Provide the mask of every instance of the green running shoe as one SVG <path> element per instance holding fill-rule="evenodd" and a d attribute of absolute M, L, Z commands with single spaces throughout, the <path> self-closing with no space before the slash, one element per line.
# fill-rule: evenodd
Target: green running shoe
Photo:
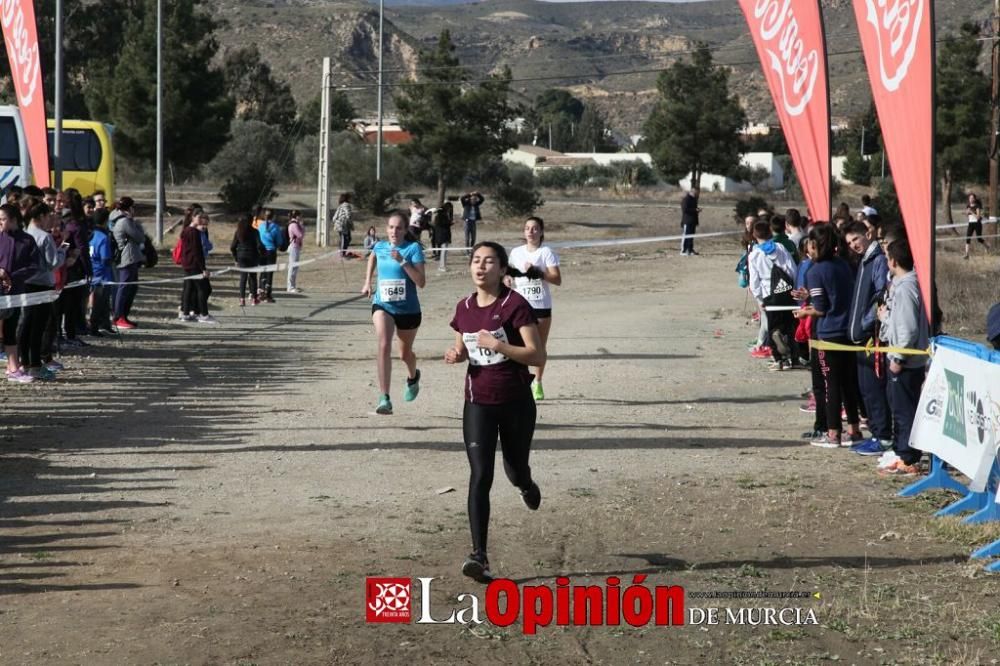
<path fill-rule="evenodd" d="M 404 394 L 404 401 L 413 401 L 418 396 L 420 388 L 419 383 L 421 377 L 420 370 L 418 369 L 414 378 L 412 379 L 407 378 Z"/>
<path fill-rule="evenodd" d="M 542 383 L 537 381 L 532 384 L 532 393 L 535 401 L 540 401 L 544 400 L 544 393 Z"/>
<path fill-rule="evenodd" d="M 381 396 L 379 403 L 376 409 L 376 413 L 382 415 L 391 415 L 393 412 L 393 407 L 388 394 Z"/>

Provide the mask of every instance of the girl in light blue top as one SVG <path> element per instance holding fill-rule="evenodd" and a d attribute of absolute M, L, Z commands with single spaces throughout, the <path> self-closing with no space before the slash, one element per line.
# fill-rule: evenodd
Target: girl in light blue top
<path fill-rule="evenodd" d="M 416 289 L 425 287 L 425 263 L 422 245 L 416 242 L 406 240 L 407 218 L 399 212 L 390 215 L 387 221 L 386 240 L 375 243 L 369 256 L 362 294 L 373 298 L 372 315 L 378 341 L 377 371 L 381 397 L 375 413 L 382 414 L 393 414 L 389 392 L 391 373 L 391 343 L 394 333 L 399 340 L 399 356 L 407 366 L 408 374 L 404 396 L 405 401 L 413 401 L 419 392 L 420 374 L 413 345 L 421 320 L 421 311 Z"/>

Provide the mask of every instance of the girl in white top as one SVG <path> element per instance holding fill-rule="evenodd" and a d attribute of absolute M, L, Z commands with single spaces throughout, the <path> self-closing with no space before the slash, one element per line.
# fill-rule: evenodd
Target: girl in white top
<path fill-rule="evenodd" d="M 561 276 L 558 257 L 552 249 L 542 244 L 544 240 L 544 221 L 538 217 L 530 217 L 525 221 L 524 234 L 526 244 L 513 249 L 510 254 L 509 265 L 514 268 L 525 273 L 524 277 L 513 278 L 511 286 L 523 296 L 533 308 L 538 321 L 539 332 L 544 346 L 548 339 L 552 321 L 552 299 L 549 285 L 561 285 Z M 536 401 L 544 399 L 542 380 L 545 364 L 530 368 L 536 377 L 532 386 L 533 395 Z"/>

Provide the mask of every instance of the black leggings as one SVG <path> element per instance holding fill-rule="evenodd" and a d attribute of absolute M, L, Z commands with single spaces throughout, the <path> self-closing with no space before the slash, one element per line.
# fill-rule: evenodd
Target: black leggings
<path fill-rule="evenodd" d="M 17 334 L 18 346 L 18 354 L 20 365 L 26 368 L 36 368 L 42 366 L 42 342 L 52 309 L 51 303 L 43 303 L 22 308 Z M 50 287 L 27 285 L 27 293 L 36 293 L 48 290 Z"/>
<path fill-rule="evenodd" d="M 979 243 L 986 245 L 986 244 L 983 238 L 983 225 L 981 221 L 969 222 L 967 227 L 966 238 L 966 244 L 970 245 L 974 234 L 976 235 Z"/>
<path fill-rule="evenodd" d="M 273 271 L 269 272 L 262 272 L 260 276 L 259 287 L 265 298 L 271 298 L 273 290 Z M 269 266 L 277 263 L 277 251 L 269 251 L 265 250 L 260 262 L 260 266 Z"/>
<path fill-rule="evenodd" d="M 77 338 L 78 326 L 80 318 L 83 314 L 85 301 L 82 299 L 88 290 L 85 286 L 77 286 L 77 287 L 66 289 L 60 294 L 59 299 L 62 308 L 63 318 L 63 324 L 66 338 L 71 340 Z"/>
<path fill-rule="evenodd" d="M 828 430 L 842 431 L 841 404 L 846 412 L 848 425 L 859 425 L 858 404 L 859 400 L 857 372 L 854 353 L 849 351 L 840 351 L 818 350 L 819 365 L 826 382 L 826 414 Z M 843 344 L 851 344 L 847 339 L 828 341 Z"/>
<path fill-rule="evenodd" d="M 251 272 L 240 272 L 239 285 L 239 296 L 242 300 L 246 298 L 248 283 L 251 297 L 255 298 L 257 296 L 258 282 L 258 278 L 257 273 Z M 259 265 L 257 259 L 238 259 L 237 263 L 240 268 L 252 268 Z"/>
<path fill-rule="evenodd" d="M 182 297 L 182 309 L 184 314 L 189 314 L 193 313 L 200 316 L 206 316 L 209 314 L 208 309 L 208 299 L 212 292 L 212 290 L 209 278 L 202 277 L 201 279 L 187 279 L 184 281 Z M 201 275 L 204 271 L 196 270 L 190 271 L 185 269 L 185 275 L 190 276 Z"/>
<path fill-rule="evenodd" d="M 486 553 L 488 526 L 490 514 L 490 490 L 493 482 L 495 457 L 498 435 L 500 441 L 505 471 L 512 484 L 522 490 L 529 490 L 532 484 L 531 471 L 529 464 L 530 448 L 536 421 L 536 407 L 533 398 L 529 397 L 499 405 L 483 405 L 466 402 L 463 411 L 463 435 L 471 471 L 468 498 L 468 511 L 474 551 Z"/>
<path fill-rule="evenodd" d="M 816 406 L 814 422 L 814 430 L 825 433 L 827 429 L 826 404 L 826 384 L 819 358 L 819 351 L 815 349 L 810 349 L 810 362 L 811 378 L 814 400 Z"/>

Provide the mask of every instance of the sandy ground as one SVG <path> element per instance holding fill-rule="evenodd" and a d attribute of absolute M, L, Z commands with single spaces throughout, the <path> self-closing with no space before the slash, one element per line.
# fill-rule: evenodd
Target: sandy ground
<path fill-rule="evenodd" d="M 993 663 L 1000 637 L 995 581 L 966 559 L 975 545 L 1000 537 L 992 527 L 974 529 L 930 518 L 949 496 L 896 499 L 901 482 L 878 479 L 872 459 L 809 447 L 798 436 L 812 421 L 797 409 L 809 381 L 804 372 L 769 373 L 745 351 L 755 333 L 744 292 L 735 287 L 735 241 L 700 242 L 701 257 L 680 257 L 674 244 L 563 252 L 564 286 L 556 290 L 555 324 L 531 465 L 545 497 L 538 513 L 528 512 L 499 472 L 493 491 L 490 558 L 496 571 L 523 584 L 551 584 L 558 574 L 584 585 L 646 573 L 648 585 L 677 584 L 691 591 L 763 590 L 820 592 L 820 598 L 774 602 L 687 599 L 687 606 L 792 606 L 815 612 L 817 626 L 547 627 L 530 638 L 514 627 L 364 623 L 365 576 L 434 577 L 435 615 L 461 607 L 455 596 L 484 590 L 458 573 L 470 545 L 465 507 L 468 467 L 461 442 L 461 370 L 439 360 L 452 337 L 447 325 L 457 300 L 472 288 L 460 259 L 446 275 L 430 271 L 417 347 L 425 380 L 417 402 L 402 402 L 402 365 L 395 366 L 395 416 L 375 417 L 374 340 L 368 305 L 360 296 L 361 262 L 325 262 L 301 273 L 304 296 L 279 295 L 279 304 L 239 310 L 230 278 L 219 278 L 214 297 L 220 327 L 175 323 L 177 287 L 143 288 L 135 317 L 142 328 L 67 358 L 68 370 L 54 384 L 0 387 L 4 415 L 0 453 L 0 664 L 615 663 Z M 550 240 L 673 233 L 679 225 L 661 209 L 552 206 L 545 210 Z M 480 236 L 513 240 L 517 226 L 486 225 Z M 705 231 L 731 228 L 721 208 L 706 222 Z"/>

